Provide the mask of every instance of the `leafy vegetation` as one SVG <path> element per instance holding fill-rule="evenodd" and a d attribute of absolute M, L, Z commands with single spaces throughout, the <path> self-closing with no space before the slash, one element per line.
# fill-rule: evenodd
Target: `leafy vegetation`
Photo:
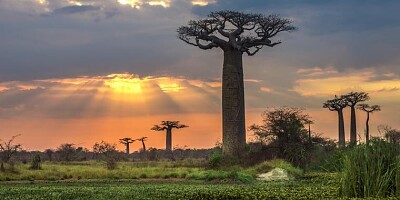
<path fill-rule="evenodd" d="M 341 180 L 340 191 L 341 195 L 347 197 L 385 197 L 389 196 L 400 195 L 400 161 L 398 156 L 399 154 L 399 145 L 395 143 L 390 143 L 380 139 L 373 139 L 369 145 L 358 145 L 345 154 L 343 162 L 343 171 Z"/>
<path fill-rule="evenodd" d="M 334 199 L 337 195 L 337 185 L 333 182 L 326 181 L 332 177 L 318 174 L 299 181 L 260 183 L 245 184 L 227 183 L 207 183 L 195 181 L 173 182 L 169 181 L 161 182 L 145 182 L 137 180 L 122 180 L 118 181 L 106 180 L 102 180 L 60 181 L 41 182 L 25 183 L 0 183 L 0 195 L 4 200 L 11 199 L 247 199 L 251 200 L 264 199 Z"/>
<path fill-rule="evenodd" d="M 41 169 L 41 160 L 40 155 L 35 155 L 35 156 L 32 161 L 31 163 L 31 167 L 30 165 L 29 169 L 37 170 Z"/>

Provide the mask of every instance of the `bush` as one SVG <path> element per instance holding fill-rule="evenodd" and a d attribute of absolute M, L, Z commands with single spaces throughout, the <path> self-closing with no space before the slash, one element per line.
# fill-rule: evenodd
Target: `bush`
<path fill-rule="evenodd" d="M 213 169 L 221 167 L 222 164 L 224 159 L 222 154 L 218 152 L 215 152 L 210 156 L 208 166 L 209 164 L 209 168 Z"/>
<path fill-rule="evenodd" d="M 389 143 L 381 139 L 371 140 L 369 145 L 359 145 L 345 154 L 343 162 L 343 171 L 341 179 L 340 194 L 345 197 L 354 197 L 358 198 L 373 197 L 377 198 L 382 197 L 394 196 L 400 194 L 400 169 L 399 171 L 400 161 L 398 156 L 399 150 L 399 145 L 397 144 Z"/>
<path fill-rule="evenodd" d="M 39 154 L 36 154 L 31 163 L 30 169 L 34 170 L 38 170 L 41 169 L 41 159 Z"/>

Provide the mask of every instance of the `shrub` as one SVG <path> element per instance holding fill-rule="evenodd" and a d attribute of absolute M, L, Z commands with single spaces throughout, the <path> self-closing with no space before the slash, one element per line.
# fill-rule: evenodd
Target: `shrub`
<path fill-rule="evenodd" d="M 37 154 L 32 160 L 31 164 L 30 169 L 37 170 L 41 169 L 41 159 L 39 154 Z"/>
<path fill-rule="evenodd" d="M 222 164 L 224 159 L 222 154 L 218 152 L 215 152 L 210 156 L 209 161 L 209 166 L 212 170 L 213 169 L 221 167 Z"/>

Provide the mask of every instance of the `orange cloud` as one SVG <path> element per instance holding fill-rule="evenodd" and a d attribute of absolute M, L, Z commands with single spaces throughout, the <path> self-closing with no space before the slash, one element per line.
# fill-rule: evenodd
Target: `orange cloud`
<path fill-rule="evenodd" d="M 273 91 L 271 88 L 266 87 L 262 87 L 261 86 L 260 91 L 263 92 L 269 93 Z"/>
<path fill-rule="evenodd" d="M 13 116 L 17 115 L 26 117 L 33 116 L 37 117 L 68 118 L 81 118 L 110 116 L 119 117 L 124 117 L 153 114 L 178 113 L 192 113 L 197 112 L 214 113 L 219 112 L 220 92 L 219 84 L 215 82 L 208 82 L 197 80 L 187 80 L 183 78 L 167 77 L 142 77 L 132 74 L 125 73 L 123 74 L 112 74 L 104 76 L 71 78 L 63 79 L 52 79 L 23 82 L 8 82 L 0 83 L 3 98 L 7 105 L 0 105 L 0 107 L 7 107 L 7 113 L 3 112 L 2 115 Z M 30 105 L 27 107 L 22 107 L 19 105 Z"/>
<path fill-rule="evenodd" d="M 300 79 L 296 81 L 293 91 L 297 92 L 303 96 L 320 96 L 324 97 L 342 93 L 354 90 L 360 90 L 365 91 L 371 93 L 383 92 L 388 91 L 393 92 L 397 91 L 400 86 L 400 79 L 394 78 L 381 80 L 377 79 L 378 75 L 370 71 L 358 73 L 357 72 L 345 74 L 340 74 L 323 78 L 310 78 Z"/>

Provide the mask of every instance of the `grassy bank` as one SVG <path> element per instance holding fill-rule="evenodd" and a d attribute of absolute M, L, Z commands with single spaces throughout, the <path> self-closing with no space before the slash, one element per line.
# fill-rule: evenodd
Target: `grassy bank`
<path fill-rule="evenodd" d="M 244 168 L 237 166 L 215 169 L 209 169 L 203 160 L 183 160 L 174 162 L 168 161 L 146 162 L 119 162 L 117 168 L 113 170 L 105 169 L 106 162 L 96 161 L 68 162 L 67 163 L 55 162 L 47 162 L 43 163 L 40 170 L 31 170 L 29 164 L 19 164 L 15 165 L 13 170 L 7 170 L 7 172 L 0 172 L 0 181 L 36 180 L 46 180 L 50 181 L 75 179 L 79 180 L 84 179 L 154 179 L 183 178 L 194 180 L 228 180 L 248 183 L 254 181 L 257 174 L 267 172 L 276 167 L 282 168 L 288 171 L 292 176 L 301 176 L 302 172 L 300 169 L 294 167 L 282 160 L 278 160 L 268 161 L 249 168 Z"/>

